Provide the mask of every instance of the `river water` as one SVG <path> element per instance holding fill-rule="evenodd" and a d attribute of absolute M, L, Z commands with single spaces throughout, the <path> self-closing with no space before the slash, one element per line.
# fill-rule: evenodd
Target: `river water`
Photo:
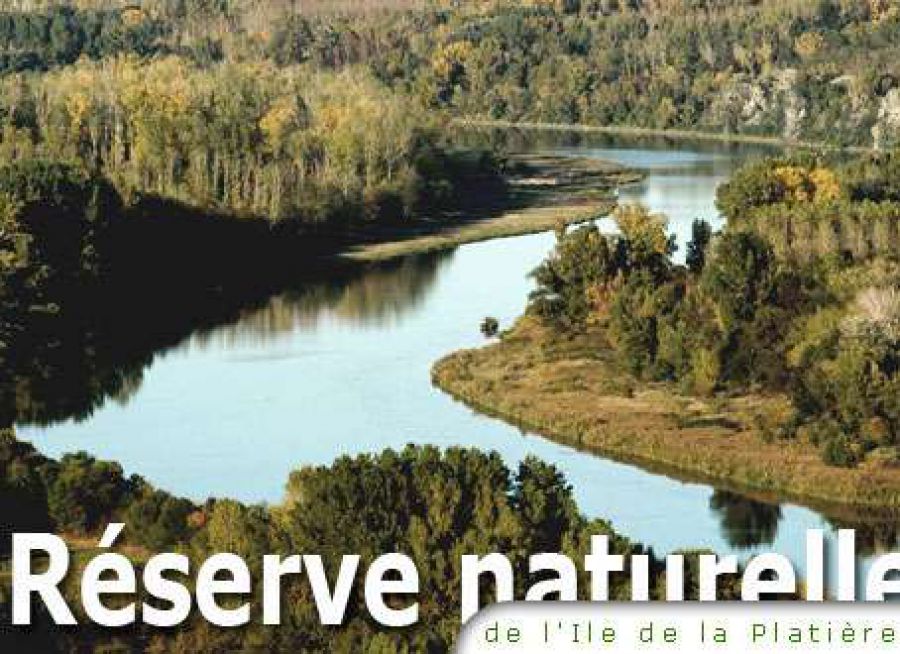
<path fill-rule="evenodd" d="M 340 455 L 400 448 L 409 443 L 496 449 L 512 464 L 531 454 L 552 462 L 564 471 L 585 514 L 609 519 L 617 530 L 662 552 L 698 547 L 745 556 L 764 549 L 789 555 L 801 565 L 807 528 L 833 529 L 822 514 L 793 504 L 764 503 L 705 485 L 681 481 L 561 446 L 491 418 L 480 416 L 430 386 L 429 369 L 436 359 L 454 350 L 484 343 L 478 328 L 483 316 L 496 316 L 504 328 L 522 313 L 531 284 L 528 274 L 552 248 L 553 235 L 541 234 L 468 245 L 450 253 L 407 259 L 340 282 L 323 283 L 272 298 L 264 307 L 246 311 L 238 321 L 187 338 L 179 346 L 157 355 L 129 396 L 108 401 L 88 418 L 42 427 L 19 425 L 19 434 L 51 457 L 78 450 L 121 462 L 128 473 L 138 473 L 168 491 L 201 500 L 209 496 L 228 496 L 251 502 L 278 502 L 290 470 L 306 464 L 327 464 Z M 603 141 L 553 148 L 557 151 L 618 161 L 648 171 L 644 183 L 621 190 L 622 201 L 640 201 L 667 214 L 683 248 L 693 219 L 701 217 L 716 223 L 715 190 L 741 160 L 759 153 L 740 148 Z"/>

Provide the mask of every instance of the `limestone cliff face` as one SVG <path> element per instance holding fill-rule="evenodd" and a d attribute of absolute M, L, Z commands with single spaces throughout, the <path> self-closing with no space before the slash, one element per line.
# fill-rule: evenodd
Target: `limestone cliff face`
<path fill-rule="evenodd" d="M 783 114 L 782 137 L 791 140 L 798 140 L 803 136 L 804 124 L 808 111 L 806 99 L 798 91 L 798 71 L 794 69 L 787 69 L 779 72 L 775 79 L 774 85 Z"/>
<path fill-rule="evenodd" d="M 864 81 L 852 75 L 841 75 L 829 80 L 819 80 L 814 101 L 800 90 L 805 86 L 797 69 L 780 69 L 757 77 L 736 76 L 725 84 L 708 108 L 704 118 L 707 127 L 731 132 L 776 135 L 789 140 L 834 141 L 886 149 L 900 146 L 900 87 L 890 88 L 877 93 Z M 871 140 L 859 137 L 871 134 Z"/>
<path fill-rule="evenodd" d="M 844 129 L 859 130 L 862 126 L 871 121 L 874 105 L 872 96 L 865 87 L 865 83 L 856 76 L 845 74 L 830 80 L 829 86 L 843 90 L 847 101 L 842 104 L 842 119 L 840 123 Z"/>
<path fill-rule="evenodd" d="M 729 131 L 744 132 L 752 131 L 779 135 L 787 139 L 800 139 L 803 135 L 808 112 L 807 101 L 797 90 L 797 70 L 785 69 L 762 77 L 752 78 L 745 76 L 736 77 L 725 86 L 708 111 L 707 121 Z"/>
<path fill-rule="evenodd" d="M 872 129 L 873 144 L 876 149 L 885 149 L 897 146 L 900 141 L 900 88 L 892 88 L 880 99 L 876 121 Z"/>

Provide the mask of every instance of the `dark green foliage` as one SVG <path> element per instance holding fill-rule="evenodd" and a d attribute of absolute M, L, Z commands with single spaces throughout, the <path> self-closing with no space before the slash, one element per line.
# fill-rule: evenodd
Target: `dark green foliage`
<path fill-rule="evenodd" d="M 731 227 L 752 231 L 767 242 L 781 259 L 798 259 L 806 263 L 820 258 L 849 259 L 860 262 L 879 257 L 895 258 L 900 242 L 900 190 L 895 181 L 900 167 L 896 154 L 885 154 L 857 157 L 847 162 L 833 163 L 808 155 L 765 159 L 744 167 L 719 188 L 717 200 L 719 207 L 728 218 Z"/>
<path fill-rule="evenodd" d="M 516 596 L 522 598 L 527 587 L 540 580 L 526 573 L 530 554 L 558 551 L 579 562 L 589 550 L 591 535 L 609 535 L 614 554 L 647 553 L 600 521 L 589 522 L 580 514 L 568 482 L 554 466 L 529 457 L 511 471 L 497 454 L 472 450 L 419 447 L 339 459 L 330 466 L 299 469 L 290 476 L 285 503 L 279 507 L 248 506 L 232 500 L 210 500 L 202 508 L 159 491 L 137 478 L 124 480 L 118 465 L 99 462 L 83 454 L 66 456 L 61 462 L 48 461 L 7 433 L 0 440 L 0 502 L 31 498 L 13 514 L 22 518 L 12 524 L 15 529 L 55 529 L 76 536 L 90 535 L 110 520 L 125 521 L 127 544 L 189 553 L 195 565 L 215 553 L 230 552 L 243 557 L 258 576 L 264 554 L 321 554 L 330 579 L 342 555 L 360 553 L 362 569 L 386 551 L 406 553 L 415 561 L 420 576 L 420 621 L 403 631 L 386 630 L 368 619 L 362 594 L 356 584 L 345 624 L 339 628 L 323 627 L 314 608 L 309 581 L 300 576 L 283 577 L 283 623 L 277 631 L 255 625 L 239 630 L 210 630 L 202 620 L 192 620 L 173 632 L 152 632 L 171 651 L 211 651 L 220 646 L 229 651 L 263 647 L 271 652 L 330 651 L 448 651 L 458 635 L 461 555 L 507 553 L 516 571 Z M 49 631 L 54 642 L 80 645 L 104 643 L 109 635 L 76 628 L 65 633 Z M 623 601 L 631 595 L 627 573 L 611 575 L 610 599 Z M 651 595 L 656 599 L 665 593 L 661 562 L 651 555 Z M 696 597 L 696 558 L 689 556 L 688 597 Z M 145 642 L 148 633 L 119 632 L 119 644 Z M 590 597 L 589 576 L 579 571 L 580 598 Z M 735 598 L 735 586 L 727 579 L 720 597 Z M 486 589 L 482 600 L 489 603 L 494 595 Z M 0 590 L 0 612 L 7 608 Z"/>
<path fill-rule="evenodd" d="M 388 86 L 410 94 L 417 107 L 446 108 L 458 114 L 512 120 L 693 129 L 800 137 L 830 142 L 869 144 L 881 100 L 897 85 L 896 48 L 900 27 L 883 5 L 862 2 L 826 3 L 831 9 L 821 12 L 819 3 L 785 3 L 773 0 L 750 3 L 678 1 L 674 3 L 564 1 L 540 4 L 466 2 L 425 4 L 412 11 L 336 11 L 325 1 L 304 7 L 302 14 L 290 3 L 145 1 L 135 8 L 121 10 L 56 8 L 49 11 L 0 13 L 0 41 L 12 44 L 0 57 L 0 72 L 41 69 L 73 62 L 80 56 L 99 58 L 130 52 L 143 57 L 174 52 L 206 66 L 221 61 L 270 60 L 280 67 L 304 64 L 323 70 L 365 65 Z M 786 116 L 796 110 L 791 98 L 802 98 L 805 110 L 794 125 Z M 889 125 L 879 138 L 888 144 L 897 140 L 896 130 Z M 762 102 L 748 102 L 747 94 L 763 98 Z M 784 80 L 782 71 L 797 71 Z"/>
<path fill-rule="evenodd" d="M 576 557 L 584 553 L 590 534 L 611 533 L 607 525 L 588 523 L 579 513 L 570 487 L 555 467 L 529 458 L 514 472 L 509 470 L 498 455 L 471 450 L 409 447 L 401 452 L 386 451 L 380 454 L 338 459 L 331 467 L 304 468 L 291 475 L 285 509 L 279 520 L 284 547 L 289 551 L 322 553 L 330 563 L 347 552 L 361 553 L 364 563 L 387 551 L 408 553 L 416 562 L 421 582 L 419 624 L 390 636 L 396 652 L 405 646 L 419 652 L 427 644 L 436 651 L 446 651 L 458 632 L 460 555 L 493 552 L 507 552 L 519 572 L 517 593 L 521 593 L 528 574 L 522 574 L 528 555 L 538 552 L 560 552 Z M 291 642 L 307 642 L 309 647 L 333 650 L 340 635 L 307 623 Z M 364 619 L 361 598 L 357 597 L 347 622 L 359 642 L 368 643 L 380 630 Z M 613 546 L 616 552 L 641 551 L 622 537 L 614 537 Z M 613 578 L 612 595 L 623 598 L 628 589 L 623 577 Z"/>
<path fill-rule="evenodd" d="M 715 306 L 717 319 L 723 330 L 723 340 L 720 346 L 723 379 L 739 383 L 762 382 L 773 388 L 783 387 L 787 376 L 784 354 L 785 328 L 797 316 L 802 314 L 810 300 L 805 280 L 795 271 L 776 261 L 768 245 L 752 234 L 741 232 L 723 234 L 714 247 L 714 257 L 706 266 L 701 280 L 702 288 Z"/>
<path fill-rule="evenodd" d="M 686 392 L 707 396 L 718 391 L 761 389 L 791 394 L 794 409 L 761 431 L 764 437 L 794 438 L 806 434 L 829 464 L 854 466 L 870 451 L 881 449 L 880 458 L 890 462 L 900 437 L 900 303 L 896 257 L 899 212 L 887 189 L 889 182 L 868 159 L 843 163 L 843 176 L 811 156 L 754 163 L 738 173 L 720 192 L 721 208 L 732 213 L 728 227 L 715 237 L 707 224 L 695 221 L 685 269 L 671 264 L 671 248 L 660 248 L 659 221 L 637 209 L 616 212 L 623 236 L 608 238 L 589 226 L 562 236 L 554 251 L 535 273 L 537 284 L 530 309 L 557 329 L 601 329 L 623 370 L 638 378 L 676 382 Z M 863 179 L 882 201 L 849 199 L 863 184 Z M 840 236 L 835 246 L 827 237 L 820 246 L 813 243 L 812 226 Z M 835 257 L 837 249 L 848 247 L 847 256 Z"/>
<path fill-rule="evenodd" d="M 544 318 L 561 321 L 571 326 L 582 326 L 590 311 L 591 305 L 589 290 L 611 284 L 624 269 L 624 261 L 614 242 L 600 232 L 595 224 L 577 228 L 566 234 L 560 235 L 555 249 L 551 256 L 532 273 L 537 288 L 531 295 L 531 309 Z"/>
<path fill-rule="evenodd" d="M 851 315 L 840 328 L 803 352 L 794 389 L 795 403 L 802 417 L 812 424 L 815 440 L 824 444 L 826 459 L 850 458 L 854 463 L 860 454 L 878 447 L 892 446 L 900 442 L 900 341 L 897 335 L 897 317 L 880 321 L 871 321 L 866 315 Z M 851 444 L 857 448 L 850 451 Z"/>
<path fill-rule="evenodd" d="M 8 550 L 8 537 L 10 532 L 51 531 L 77 536 L 91 535 L 104 528 L 107 523 L 118 520 L 127 523 L 127 543 L 146 547 L 154 551 L 167 551 L 187 542 L 194 532 L 188 517 L 199 510 L 192 502 L 155 489 L 138 477 L 125 478 L 120 464 L 97 460 L 85 453 L 67 454 L 57 461 L 43 457 L 30 445 L 17 440 L 12 430 L 0 430 L 0 503 L 5 522 L 0 554 Z"/>
<path fill-rule="evenodd" d="M 104 527 L 127 502 L 132 492 L 132 485 L 124 476 L 121 466 L 115 463 L 98 461 L 84 452 L 65 455 L 57 465 L 49 464 L 42 471 L 46 488 L 50 513 L 56 527 L 60 531 L 74 533 L 89 533 Z"/>
<path fill-rule="evenodd" d="M 0 425 L 23 424 L 44 425 L 67 419 L 83 420 L 110 397 L 125 399 L 141 384 L 142 370 L 149 364 L 155 351 L 170 346 L 199 327 L 232 319 L 239 308 L 252 304 L 296 281 L 297 263 L 344 245 L 336 238 L 314 237 L 292 225 L 271 226 L 262 220 L 231 220 L 221 215 L 209 215 L 151 197 L 139 197 L 125 211 L 112 187 L 103 179 L 64 164 L 33 160 L 0 167 L 0 365 L 5 373 L 0 380 Z M 401 220 L 395 196 L 380 195 L 380 220 Z"/>
<path fill-rule="evenodd" d="M 657 379 L 679 381 L 685 390 L 707 396 L 715 391 L 722 380 L 720 353 L 722 333 L 716 317 L 715 306 L 711 299 L 680 281 L 670 286 L 667 292 L 669 298 L 658 318 L 657 336 L 658 349 L 652 375 Z"/>
<path fill-rule="evenodd" d="M 745 166 L 733 174 L 729 180 L 720 186 L 717 192 L 717 207 L 728 220 L 732 221 L 744 218 L 755 208 L 779 203 L 784 200 L 786 191 L 783 181 L 775 174 L 776 160 L 764 159 Z"/>
<path fill-rule="evenodd" d="M 280 541 L 276 542 L 279 536 L 273 523 L 273 517 L 268 509 L 260 505 L 247 506 L 230 499 L 210 500 L 204 509 L 204 525 L 196 534 L 191 544 L 193 548 L 198 554 L 202 553 L 233 552 L 244 558 L 253 569 L 259 571 L 263 556 L 267 555 L 279 550 L 285 543 L 283 535 Z"/>
<path fill-rule="evenodd" d="M 361 224 L 408 224 L 412 219 L 437 219 L 462 210 L 490 210 L 507 198 L 501 161 L 490 151 L 457 149 L 434 126 L 438 121 L 408 108 L 408 103 L 362 70 L 299 80 L 299 71 L 223 64 L 206 69 L 173 57 L 149 61 L 121 60 L 107 68 L 83 62 L 47 77 L 34 76 L 8 83 L 9 93 L 0 91 L 0 160 L 22 168 L 38 158 L 69 162 L 96 173 L 90 181 L 103 175 L 134 204 L 168 201 L 221 217 L 252 218 L 268 227 L 284 222 L 283 229 L 332 232 Z M 22 175 L 39 178 L 55 171 L 26 170 Z"/>
<path fill-rule="evenodd" d="M 628 371 L 639 378 L 652 371 L 659 350 L 658 327 L 659 317 L 672 309 L 670 306 L 663 306 L 666 287 L 658 290 L 646 274 L 637 274 L 631 276 L 615 296 L 611 306 L 609 323 L 611 336 L 616 346 L 619 357 Z"/>
<path fill-rule="evenodd" d="M 0 556 L 8 555 L 10 551 L 12 533 L 21 532 L 43 532 L 52 528 L 53 524 L 48 506 L 47 493 L 38 469 L 45 461 L 29 446 L 17 441 L 11 430 L 0 430 L 0 515 L 2 519 L 0 530 Z"/>
<path fill-rule="evenodd" d="M 170 551 L 180 544 L 188 541 L 192 533 L 188 518 L 198 510 L 194 503 L 182 498 L 177 498 L 164 491 L 154 489 L 141 480 L 131 479 L 127 505 L 121 514 L 121 519 L 126 525 L 126 536 L 131 543 L 144 547 L 154 552 Z"/>
<path fill-rule="evenodd" d="M 573 532 L 583 521 L 573 496 L 573 490 L 560 470 L 553 465 L 534 458 L 529 458 L 519 467 L 515 482 L 514 507 L 523 525 L 522 533 L 527 543 L 522 550 L 526 552 L 551 552 L 558 551 L 562 544 L 560 535 Z"/>
<path fill-rule="evenodd" d="M 722 235 L 716 244 L 714 257 L 705 268 L 702 280 L 703 289 L 715 299 L 719 317 L 727 331 L 738 323 L 752 320 L 758 309 L 770 299 L 772 288 L 772 276 L 774 268 L 774 256 L 769 246 L 757 236 L 743 232 L 730 232 Z"/>
<path fill-rule="evenodd" d="M 831 466 L 849 468 L 855 467 L 859 463 L 860 459 L 858 452 L 852 444 L 851 440 L 834 425 L 828 423 L 819 427 L 823 432 L 816 436 L 824 443 L 822 447 L 822 457 L 824 462 Z"/>
<path fill-rule="evenodd" d="M 110 255 L 112 225 L 121 214 L 122 205 L 118 194 L 106 180 L 65 164 L 35 160 L 0 166 L 0 192 L 13 208 L 3 216 L 2 230 L 4 234 L 14 234 L 24 249 L 20 256 L 27 269 L 28 284 L 33 286 L 38 279 L 43 283 L 63 283 L 99 277 Z"/>
<path fill-rule="evenodd" d="M 853 161 L 846 169 L 845 176 L 851 199 L 856 202 L 868 201 L 877 202 L 900 202 L 900 151 L 885 152 L 868 157 L 861 157 Z"/>
<path fill-rule="evenodd" d="M 844 73 L 872 79 L 873 89 L 884 74 L 893 71 L 890 35 L 898 31 L 892 20 L 881 20 L 847 2 L 822 21 L 814 3 L 785 4 L 770 0 L 751 4 L 678 2 L 669 4 L 572 2 L 526 6 L 504 3 L 488 8 L 477 2 L 445 15 L 449 26 L 437 41 L 412 42 L 413 53 L 403 52 L 404 72 L 413 60 L 417 90 L 427 102 L 466 114 L 505 119 L 563 123 L 625 124 L 656 128 L 681 127 L 731 132 L 783 134 L 790 100 L 779 91 L 776 70 L 793 69 L 800 72 L 791 82 L 790 92 L 809 101 L 813 109 L 798 122 L 801 134 L 825 140 L 859 142 L 869 140 L 868 120 L 845 115 L 850 93 L 859 98 L 859 90 L 830 82 Z M 746 95 L 748 86 L 766 95 L 766 100 L 748 116 Z M 379 54 L 376 65 L 387 67 L 401 56 Z M 812 38 L 815 48 L 803 48 Z"/>
<path fill-rule="evenodd" d="M 497 319 L 492 317 L 486 317 L 482 322 L 480 328 L 481 333 L 487 338 L 495 337 L 499 331 L 499 323 Z"/>
<path fill-rule="evenodd" d="M 70 166 L 34 160 L 0 167 L 0 362 L 8 376 L 0 386 L 0 425 L 9 424 L 26 415 L 40 413 L 45 391 L 75 377 L 85 362 L 66 358 L 76 347 L 73 334 L 67 334 L 65 347 L 61 347 L 52 326 L 81 324 L 93 313 L 87 293 L 104 284 L 104 273 L 110 272 L 115 245 L 115 226 L 121 215 L 121 201 L 109 183 Z M 34 383 L 10 387 L 17 373 L 25 370 Z M 80 293 L 78 304 L 70 300 L 75 293 Z M 82 385 L 82 392 L 90 393 L 90 386 Z M 85 344 L 91 352 L 95 346 Z"/>
<path fill-rule="evenodd" d="M 708 247 L 712 238 L 712 228 L 709 223 L 703 220 L 695 220 L 692 224 L 692 240 L 687 244 L 686 264 L 691 273 L 698 275 L 702 272 L 705 266 Z"/>
<path fill-rule="evenodd" d="M 486 198 L 502 198 L 505 192 L 505 182 L 500 174 L 503 164 L 492 152 L 480 149 L 466 150 L 439 147 L 431 137 L 423 135 L 412 157 L 415 174 L 408 180 L 404 189 L 404 208 L 406 216 L 433 215 L 437 212 L 470 208 L 483 204 Z"/>
<path fill-rule="evenodd" d="M 30 70 L 43 70 L 53 66 L 71 64 L 82 56 L 101 58 L 123 53 L 133 53 L 144 56 L 161 52 L 159 40 L 166 30 L 159 21 L 145 18 L 132 24 L 123 19 L 123 12 L 95 10 L 80 11 L 67 7 L 56 7 L 46 13 L 0 12 L 0 40 L 8 51 L 0 57 L 0 73 Z"/>

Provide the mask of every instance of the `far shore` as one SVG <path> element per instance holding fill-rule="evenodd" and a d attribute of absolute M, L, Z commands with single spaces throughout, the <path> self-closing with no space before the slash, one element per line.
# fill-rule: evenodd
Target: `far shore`
<path fill-rule="evenodd" d="M 532 122 L 528 121 L 510 121 L 470 117 L 454 118 L 454 124 L 465 127 L 508 129 L 517 129 L 527 131 L 540 131 L 601 134 L 636 137 L 661 137 L 679 140 L 708 141 L 713 142 L 757 145 L 812 150 L 829 150 L 859 153 L 868 153 L 877 151 L 874 147 L 854 146 L 843 146 L 818 142 L 782 138 L 773 136 L 705 131 L 668 128 L 651 128 L 621 125 L 600 125 Z"/>

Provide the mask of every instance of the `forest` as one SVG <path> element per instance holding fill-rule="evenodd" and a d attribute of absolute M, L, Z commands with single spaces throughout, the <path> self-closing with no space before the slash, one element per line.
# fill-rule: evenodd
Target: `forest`
<path fill-rule="evenodd" d="M 409 447 L 402 451 L 340 458 L 330 466 L 299 468 L 287 481 L 284 501 L 275 506 L 247 505 L 223 498 L 199 504 L 159 491 L 138 476 L 125 477 L 120 466 L 79 453 L 54 461 L 42 456 L 7 432 L 0 436 L 0 497 L 4 516 L 11 516 L 10 531 L 52 529 L 81 545 L 75 565 L 84 565 L 92 552 L 92 539 L 109 521 L 120 520 L 128 524 L 123 549 L 138 562 L 157 551 L 179 551 L 198 562 L 217 552 L 232 552 L 260 566 L 263 554 L 309 552 L 322 554 L 330 575 L 345 552 L 358 552 L 366 564 L 385 552 L 405 552 L 416 562 L 421 581 L 421 619 L 415 627 L 400 631 L 381 628 L 367 617 L 361 592 L 353 595 L 345 624 L 338 628 L 320 626 L 305 580 L 285 585 L 284 622 L 278 629 L 255 626 L 239 629 L 214 629 L 198 618 L 172 632 L 105 632 L 86 626 L 62 631 L 49 627 L 49 621 L 31 633 L 19 632 L 17 646 L 43 652 L 83 651 L 78 647 L 105 647 L 105 651 L 191 652 L 264 650 L 275 652 L 318 651 L 341 652 L 443 652 L 449 649 L 459 630 L 460 555 L 504 551 L 519 569 L 517 596 L 524 596 L 528 557 L 533 552 L 558 552 L 581 558 L 589 549 L 591 535 L 610 534 L 612 551 L 622 554 L 650 553 L 653 597 L 665 596 L 664 561 L 615 532 L 601 520 L 588 521 L 579 511 L 566 480 L 555 467 L 531 458 L 511 471 L 497 454 L 474 450 Z M 628 571 L 612 576 L 610 598 L 630 598 Z M 697 597 L 696 552 L 687 558 L 686 597 Z M 729 575 L 720 580 L 721 599 L 739 598 L 739 577 Z M 0 615 L 8 612 L 8 591 L 0 585 Z M 9 532 L 5 532 L 0 550 L 9 549 Z M 589 588 L 585 578 L 578 587 Z"/>
<path fill-rule="evenodd" d="M 44 159 L 69 163 L 107 176 L 130 205 L 149 195 L 208 211 L 260 219 L 273 223 L 294 219 L 298 223 L 403 222 L 406 217 L 453 207 L 455 184 L 486 191 L 496 184 L 497 165 L 488 154 L 451 152 L 436 139 L 437 122 L 408 111 L 402 97 L 391 93 L 364 71 L 348 69 L 337 73 L 317 73 L 267 64 L 221 65 L 206 70 L 175 56 L 145 62 L 128 56 L 95 63 L 85 61 L 34 78 L 6 78 L 1 94 L 10 101 L 0 112 L 4 116 L 0 150 L 0 160 L 10 162 Z"/>
<path fill-rule="evenodd" d="M 900 91 L 893 47 L 900 32 L 899 9 L 886 0 L 832 0 L 744 3 L 731 0 L 603 1 L 329 3 L 156 0 L 138 6 L 117 2 L 19 2 L 0 13 L 0 123 L 0 163 L 41 158 L 79 166 L 109 178 L 128 205 L 150 196 L 208 212 L 313 226 L 400 222 L 457 208 L 454 203 L 473 196 L 453 191 L 464 186 L 486 193 L 498 190 L 502 164 L 491 151 L 460 153 L 446 138 L 447 121 L 455 118 L 703 130 L 723 134 L 754 134 L 829 143 L 890 147 L 900 127 Z"/>
<path fill-rule="evenodd" d="M 674 244 L 664 216 L 651 214 L 639 206 L 622 206 L 615 214 L 619 235 L 602 234 L 595 225 L 582 227 L 561 236 L 554 252 L 537 270 L 529 310 L 562 333 L 594 329 L 605 335 L 623 371 L 641 380 L 670 382 L 689 394 L 709 396 L 758 390 L 789 395 L 792 408 L 785 416 L 758 415 L 763 438 L 796 440 L 818 449 L 826 464 L 853 467 L 868 457 L 889 466 L 900 453 L 900 260 L 900 211 L 895 203 L 897 158 L 893 155 L 836 163 L 808 154 L 751 162 L 719 188 L 718 204 L 729 223 L 719 234 L 702 221 L 695 222 L 684 265 L 673 263 Z"/>
<path fill-rule="evenodd" d="M 692 129 L 889 148 L 897 139 L 900 112 L 896 44 L 900 29 L 900 10 L 892 0 L 766 0 L 750 3 L 733 0 L 472 0 L 457 2 L 396 0 L 331 3 L 327 2 L 218 0 L 154 0 L 137 7 L 125 2 L 29 2 L 0 15 L 0 34 L 6 35 L 5 71 L 39 71 L 87 59 L 95 61 L 133 56 L 144 60 L 174 56 L 201 67 L 268 62 L 279 67 L 303 66 L 323 72 L 363 67 L 389 89 L 409 98 L 414 113 L 439 110 L 460 117 L 522 121 Z"/>
<path fill-rule="evenodd" d="M 270 506 L 179 498 L 84 452 L 49 460 L 7 428 L 86 416 L 109 398 L 128 398 L 154 356 L 196 329 L 225 321 L 321 264 L 322 253 L 393 230 L 448 224 L 462 214 L 509 201 L 505 149 L 492 144 L 462 147 L 453 132 L 455 122 L 481 119 L 705 131 L 720 135 L 748 134 L 884 150 L 848 161 L 816 154 L 782 156 L 745 167 L 719 190 L 719 207 L 729 223 L 721 233 L 697 221 L 685 264 L 676 263 L 666 218 L 629 205 L 616 212 L 617 236 L 591 225 L 561 231 L 555 250 L 537 270 L 528 312 L 561 343 L 585 334 L 614 359 L 617 377 L 712 401 L 753 393 L 788 397 L 789 412 L 757 415 L 759 435 L 768 443 L 798 443 L 834 469 L 900 465 L 900 232 L 900 156 L 888 153 L 900 136 L 899 6 L 891 0 L 513 0 L 324 2 L 227 0 L 82 0 L 11 0 L 0 11 L 0 370 L 0 514 L 11 519 L 0 535 L 0 557 L 8 552 L 10 531 L 51 530 L 64 534 L 85 563 L 105 522 L 127 522 L 126 552 L 139 562 L 151 552 L 177 549 L 196 559 L 227 550 L 257 561 L 260 553 L 315 551 L 328 557 L 358 550 L 366 561 L 387 550 L 409 553 L 422 571 L 422 618 L 416 630 L 381 632 L 364 615 L 360 597 L 342 629 L 321 628 L 301 582 L 287 589 L 292 612 L 281 630 L 217 631 L 198 621 L 172 633 L 37 630 L 14 635 L 22 651 L 229 651 L 442 652 L 456 635 L 460 553 L 510 552 L 520 568 L 532 552 L 584 553 L 590 534 L 613 533 L 609 524 L 584 517 L 564 476 L 553 466 L 530 458 L 512 470 L 494 453 L 410 447 L 299 469 L 289 477 L 283 502 Z M 772 534 L 779 508 L 715 493 L 711 502 L 733 542 L 746 543 L 748 520 Z M 616 534 L 616 552 L 643 551 L 642 546 Z M 0 582 L 0 619 L 8 615 L 9 592 Z M 652 572 L 658 598 L 664 581 L 658 564 Z M 613 595 L 627 598 L 627 583 L 618 581 Z M 494 337 L 500 326 L 485 320 L 484 334 Z"/>

